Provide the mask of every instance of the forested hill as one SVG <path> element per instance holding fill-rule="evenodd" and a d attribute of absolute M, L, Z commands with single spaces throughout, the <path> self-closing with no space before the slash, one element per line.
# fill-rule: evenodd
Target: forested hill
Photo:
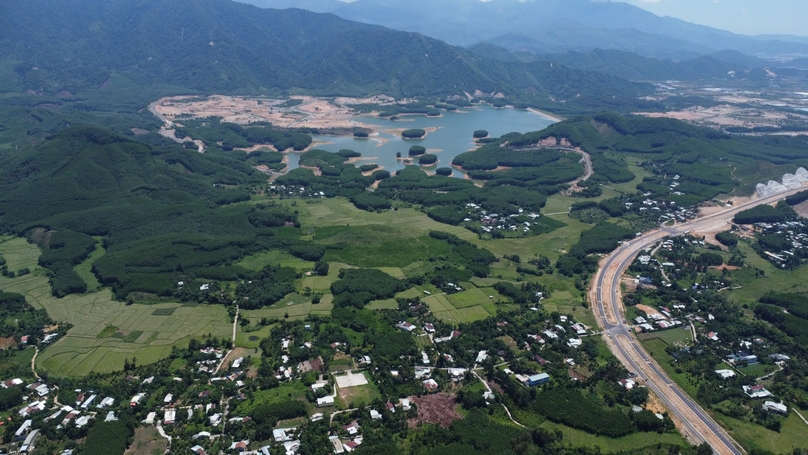
<path fill-rule="evenodd" d="M 330 14 L 318 14 L 296 9 L 281 10 L 265 9 L 226 0 L 108 0 L 7 0 L 0 21 L 0 65 L 13 65 L 13 71 L 4 71 L 14 79 L 3 84 L 22 90 L 67 96 L 103 86 L 114 73 L 143 84 L 164 84 L 207 92 L 240 93 L 271 93 L 297 91 L 327 95 L 336 94 L 355 95 L 382 92 L 397 96 L 447 94 L 480 89 L 484 92 L 529 93 L 544 100 L 573 98 L 582 104 L 594 99 L 633 98 L 650 90 L 649 86 L 548 63 L 510 63 L 477 57 L 465 50 L 419 34 L 394 31 L 381 27 L 344 20 Z"/>
<path fill-rule="evenodd" d="M 97 242 L 91 236 L 101 236 L 106 250 L 104 257 L 93 265 L 102 284 L 112 286 L 122 297 L 133 289 L 173 289 L 171 272 L 179 270 L 195 273 L 217 265 L 257 250 L 270 248 L 275 240 L 271 228 L 295 221 L 294 216 L 281 208 L 259 207 L 232 203 L 249 200 L 249 188 L 266 182 L 266 177 L 241 161 L 221 155 L 198 154 L 169 142 L 152 146 L 136 142 L 100 129 L 85 127 L 71 127 L 36 147 L 7 156 L 0 161 L 0 222 L 3 230 L 26 236 L 44 248 L 39 264 L 49 268 L 54 295 L 85 291 L 86 285 L 73 269 L 93 251 Z"/>

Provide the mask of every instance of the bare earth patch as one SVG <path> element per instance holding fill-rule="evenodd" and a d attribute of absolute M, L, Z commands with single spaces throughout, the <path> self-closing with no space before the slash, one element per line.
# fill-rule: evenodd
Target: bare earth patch
<path fill-rule="evenodd" d="M 458 404 L 454 402 L 454 397 L 441 393 L 438 394 L 433 394 L 420 397 L 413 397 L 409 398 L 418 406 L 418 420 L 427 423 L 438 424 L 444 427 L 448 427 L 453 421 L 463 418 L 456 410 Z"/>
<path fill-rule="evenodd" d="M 636 305 L 637 309 L 646 313 L 647 314 L 654 314 L 659 313 L 659 311 L 652 307 L 646 305 L 640 304 Z"/>
<path fill-rule="evenodd" d="M 796 212 L 802 217 L 804 218 L 808 217 L 808 201 L 805 201 L 793 207 Z"/>
<path fill-rule="evenodd" d="M 207 97 L 180 96 L 163 98 L 152 104 L 154 109 L 165 120 L 173 122 L 188 118 L 200 119 L 217 116 L 227 123 L 248 124 L 258 122 L 271 122 L 274 126 L 282 128 L 324 128 L 347 129 L 357 127 L 373 129 L 371 125 L 366 125 L 355 119 L 352 104 L 359 104 L 366 101 L 381 104 L 389 103 L 388 98 L 383 96 L 365 99 L 338 98 L 334 100 L 321 99 L 307 96 L 296 96 L 292 98 L 302 103 L 287 107 L 282 100 L 259 98 L 214 95 Z"/>

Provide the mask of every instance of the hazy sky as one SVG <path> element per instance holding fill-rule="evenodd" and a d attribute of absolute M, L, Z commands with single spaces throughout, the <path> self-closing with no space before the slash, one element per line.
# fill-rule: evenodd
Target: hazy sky
<path fill-rule="evenodd" d="M 808 0 L 623 0 L 659 15 L 675 17 L 692 22 L 744 34 L 788 34 L 808 36 Z"/>

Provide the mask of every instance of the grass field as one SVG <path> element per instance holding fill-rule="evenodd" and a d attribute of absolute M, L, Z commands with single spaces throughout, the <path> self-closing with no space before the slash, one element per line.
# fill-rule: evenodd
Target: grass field
<path fill-rule="evenodd" d="M 254 392 L 252 399 L 241 402 L 235 409 L 234 414 L 244 416 L 251 415 L 256 405 L 263 404 L 270 404 L 283 402 L 291 400 L 297 400 L 303 402 L 306 406 L 308 412 L 310 415 L 315 408 L 305 397 L 307 392 L 307 387 L 298 381 L 284 383 L 277 387 L 267 390 L 261 390 Z"/>
<path fill-rule="evenodd" d="M 261 270 L 268 265 L 279 265 L 283 267 L 290 267 L 299 270 L 309 270 L 313 268 L 314 263 L 297 258 L 283 251 L 275 250 L 257 253 L 246 257 L 235 264 L 251 270 Z"/>
<path fill-rule="evenodd" d="M 25 295 L 28 302 L 37 308 L 44 308 L 54 321 L 70 323 L 73 327 L 67 335 L 41 352 L 37 359 L 37 367 L 46 369 L 57 376 L 80 376 L 92 372 L 108 372 L 122 369 L 125 359 L 137 358 L 138 364 L 152 363 L 167 355 L 175 345 L 184 345 L 192 338 L 210 334 L 221 337 L 230 337 L 231 329 L 226 310 L 220 306 L 184 306 L 177 303 L 163 303 L 156 305 L 128 305 L 113 300 L 109 289 L 82 295 L 72 295 L 59 300 L 51 295 L 47 277 L 38 272 L 12 279 L 0 277 L 0 289 Z M 14 268 L 35 268 L 40 252 L 36 246 L 28 244 L 24 239 L 6 237 L 0 244 L 0 252 Z M 159 316 L 168 312 L 172 311 L 170 316 Z"/>
<path fill-rule="evenodd" d="M 804 448 L 806 438 L 808 438 L 808 428 L 795 413 L 791 412 L 782 422 L 781 432 L 775 432 L 758 425 L 732 418 L 719 413 L 713 413 L 713 416 L 727 428 L 735 439 L 748 450 L 755 449 L 761 449 L 780 454 L 792 453 L 795 448 Z M 805 411 L 801 411 L 802 415 L 806 415 Z"/>
<path fill-rule="evenodd" d="M 746 375 L 755 378 L 761 377 L 778 369 L 776 366 L 772 365 L 760 364 L 759 363 L 740 368 L 739 370 Z"/>
<path fill-rule="evenodd" d="M 237 329 L 236 342 L 236 347 L 253 348 L 259 347 L 261 340 L 270 336 L 271 331 L 273 326 L 269 326 L 262 327 L 257 330 L 247 331 L 240 327 Z"/>
<path fill-rule="evenodd" d="M 389 309 L 394 310 L 398 308 L 398 304 L 395 299 L 387 299 L 385 300 L 378 300 L 370 302 L 365 308 L 372 310 L 378 310 Z"/>
<path fill-rule="evenodd" d="M 484 291 L 475 287 L 470 283 L 464 283 L 465 291 L 450 295 L 439 294 L 428 296 L 422 299 L 427 304 L 434 315 L 443 321 L 456 324 L 486 319 L 497 314 L 497 307 Z"/>
<path fill-rule="evenodd" d="M 735 439 L 748 450 L 755 448 L 768 450 L 777 453 L 789 453 L 795 448 L 804 446 L 803 442 L 808 436 L 808 427 L 792 412 L 783 422 L 781 432 L 773 432 L 761 426 L 731 418 L 717 412 L 711 412 L 712 416 L 731 432 Z M 686 373 L 676 373 L 675 369 L 669 364 L 670 356 L 663 350 L 667 345 L 664 341 L 658 338 L 654 338 L 643 342 L 644 346 L 655 358 L 674 381 L 691 396 L 696 396 L 698 390 L 687 378 Z"/>
<path fill-rule="evenodd" d="M 550 312 L 554 311 L 558 311 L 559 313 L 572 315 L 575 319 L 582 323 L 587 327 L 596 328 L 597 324 L 593 313 L 591 309 L 583 306 L 579 291 L 572 286 L 573 292 L 567 290 L 553 291 L 548 299 L 542 300 L 542 305 L 545 310 Z M 565 282 L 558 282 L 557 287 L 561 283 L 568 284 Z"/>
<path fill-rule="evenodd" d="M 742 287 L 727 293 L 731 301 L 743 303 L 757 303 L 760 297 L 770 291 L 798 293 L 808 292 L 808 265 L 803 265 L 794 270 L 781 270 L 774 267 L 771 263 L 757 255 L 748 243 L 741 241 L 738 245 L 745 256 L 745 263 L 765 272 L 765 280 L 755 276 L 753 270 L 747 268 L 732 272 L 733 280 Z"/>
<path fill-rule="evenodd" d="M 429 218 L 423 213 L 414 209 L 402 208 L 398 210 L 379 213 L 363 211 L 358 209 L 345 198 L 334 198 L 332 199 L 320 199 L 309 201 L 305 204 L 298 204 L 300 222 L 304 229 L 332 226 L 355 226 L 382 225 L 412 232 L 422 235 L 427 233 L 431 230 L 439 230 L 451 233 L 459 237 L 470 241 L 478 238 L 475 234 L 461 227 L 445 225 L 437 222 Z"/>
<path fill-rule="evenodd" d="M 368 384 L 364 385 L 346 388 L 337 388 L 338 398 L 342 401 L 344 408 L 352 408 L 368 406 L 374 401 L 381 398 L 381 395 L 376 384 L 370 380 Z"/>
<path fill-rule="evenodd" d="M 687 441 L 678 434 L 670 433 L 660 434 L 653 432 L 638 432 L 619 438 L 612 438 L 601 436 L 596 436 L 592 434 L 548 421 L 546 421 L 539 425 L 547 430 L 560 430 L 564 436 L 564 443 L 575 446 L 600 447 L 604 453 L 610 453 L 624 451 L 633 451 L 643 447 L 654 446 L 659 443 L 688 445 Z"/>
<path fill-rule="evenodd" d="M 339 279 L 339 271 L 345 268 L 351 268 L 347 264 L 335 262 L 329 262 L 329 271 L 327 276 L 318 276 L 316 275 L 306 276 L 300 281 L 300 289 L 307 287 L 316 292 L 330 292 L 330 286 Z"/>
<path fill-rule="evenodd" d="M 94 292 L 101 289 L 101 285 L 91 270 L 93 263 L 105 254 L 105 250 L 102 245 L 100 237 L 96 237 L 97 244 L 95 250 L 89 255 L 87 259 L 80 264 L 74 267 L 74 271 L 84 280 L 87 285 L 88 292 Z"/>
<path fill-rule="evenodd" d="M 209 333 L 221 337 L 230 337 L 231 326 L 223 306 L 184 306 L 177 303 L 162 303 L 154 305 L 127 305 L 113 300 L 110 291 L 102 289 L 91 272 L 92 262 L 106 253 L 100 246 L 76 270 L 92 290 L 87 294 L 58 299 L 52 297 L 44 271 L 37 267 L 39 249 L 20 238 L 0 237 L 0 249 L 11 271 L 28 267 L 34 273 L 14 279 L 0 278 L 0 289 L 22 293 L 35 306 L 46 309 L 54 320 L 72 323 L 73 328 L 68 335 L 44 351 L 38 358 L 38 365 L 57 375 L 76 376 L 93 371 L 104 372 L 119 369 L 127 358 L 137 358 L 139 364 L 154 362 L 169 352 L 172 347 Z M 307 288 L 323 295 L 320 304 L 312 304 L 309 297 L 294 293 L 273 306 L 257 310 L 242 311 L 241 315 L 254 324 L 263 317 L 301 319 L 311 314 L 330 315 L 333 298 L 329 291 L 341 268 L 355 266 L 376 267 L 393 276 L 401 278 L 418 274 L 432 265 L 428 260 L 436 254 L 445 254 L 447 246 L 427 235 L 432 229 L 448 232 L 488 249 L 499 256 L 517 251 L 526 259 L 536 254 L 544 254 L 554 260 L 576 242 L 581 232 L 589 227 L 562 214 L 554 217 L 568 225 L 545 235 L 521 239 L 479 240 L 475 234 L 463 228 L 435 222 L 418 210 L 406 208 L 380 213 L 358 210 L 347 199 L 335 198 L 307 202 L 283 201 L 298 209 L 305 236 L 329 246 L 326 258 L 331 266 L 327 277 L 309 276 L 298 281 L 298 289 L 301 293 Z M 506 300 L 491 287 L 497 280 L 517 280 L 516 266 L 508 261 L 500 261 L 492 266 L 493 278 L 464 284 L 464 291 L 451 296 L 434 295 L 425 299 L 437 317 L 449 322 L 459 323 L 485 319 L 513 306 L 496 304 Z M 571 312 L 588 325 L 584 309 L 579 317 L 572 280 L 558 275 L 546 275 L 539 280 L 558 295 L 550 302 L 561 311 Z M 238 262 L 240 266 L 254 270 L 277 264 L 308 272 L 314 263 L 301 260 L 283 252 L 270 251 L 251 255 Z M 440 292 L 430 285 L 400 293 L 397 297 L 425 297 L 422 291 Z M 238 346 L 255 347 L 256 341 L 247 333 L 237 334 Z M 396 303 L 392 299 L 373 303 L 370 308 L 393 308 Z M 560 206 L 576 201 L 558 196 L 553 203 Z"/>
<path fill-rule="evenodd" d="M 675 328 L 662 331 L 657 331 L 638 335 L 639 339 L 644 341 L 648 340 L 657 339 L 664 342 L 668 345 L 685 344 L 692 342 L 692 333 L 689 325 L 679 328 Z"/>
<path fill-rule="evenodd" d="M 319 304 L 312 304 L 310 298 L 296 294 L 291 294 L 283 299 L 279 302 L 271 306 L 255 310 L 245 310 L 240 313 L 241 317 L 250 319 L 252 323 L 256 323 L 262 318 L 287 318 L 293 320 L 304 319 L 310 314 L 326 316 L 330 316 L 333 305 L 332 303 L 333 297 L 330 293 L 323 296 Z"/>

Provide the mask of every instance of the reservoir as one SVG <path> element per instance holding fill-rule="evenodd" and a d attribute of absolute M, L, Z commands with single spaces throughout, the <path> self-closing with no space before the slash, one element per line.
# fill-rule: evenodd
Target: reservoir
<path fill-rule="evenodd" d="M 443 112 L 442 117 L 404 116 L 395 121 L 373 116 L 361 116 L 356 119 L 375 128 L 377 132 L 369 138 L 359 139 L 348 137 L 314 135 L 315 148 L 335 153 L 344 148 L 354 150 L 362 154 L 362 159 L 355 165 L 376 164 L 392 173 L 405 167 L 404 161 L 395 157 L 400 152 L 402 158 L 407 158 L 409 148 L 414 145 L 420 145 L 426 148 L 428 153 L 432 153 L 438 156 L 438 164 L 421 167 L 428 172 L 432 172 L 439 167 L 449 167 L 455 156 L 476 148 L 473 136 L 475 130 L 487 130 L 491 137 L 498 137 L 511 132 L 525 133 L 544 129 L 556 121 L 533 111 L 510 109 L 497 109 L 487 105 L 463 108 L 456 112 Z M 400 130 L 418 128 L 427 130 L 437 128 L 420 140 L 405 140 L 401 138 Z M 288 170 L 297 168 L 301 152 L 291 152 L 289 157 Z M 454 177 L 463 177 L 463 171 L 454 170 Z M 412 163 L 417 165 L 417 156 Z"/>

